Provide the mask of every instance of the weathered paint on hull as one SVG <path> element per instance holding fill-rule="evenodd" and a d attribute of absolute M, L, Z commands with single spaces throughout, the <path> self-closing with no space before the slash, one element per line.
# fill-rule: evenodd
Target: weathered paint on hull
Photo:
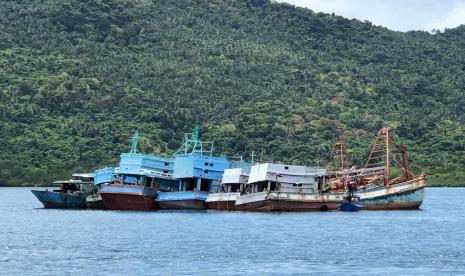
<path fill-rule="evenodd" d="M 360 204 L 364 210 L 403 210 L 416 209 L 420 208 L 424 198 L 424 188 L 425 190 L 424 175 L 409 181 L 385 187 L 380 187 L 359 192 L 355 194 L 360 197 Z"/>
<path fill-rule="evenodd" d="M 419 188 L 415 190 L 399 193 L 379 197 L 370 199 L 365 199 L 360 201 L 360 204 L 364 210 L 400 210 L 419 209 L 422 204 L 424 195 L 424 188 Z"/>
<path fill-rule="evenodd" d="M 232 201 L 215 201 L 207 202 L 207 205 L 208 209 L 214 210 L 225 211 L 236 211 L 237 209 L 235 205 L 235 200 L 230 200 Z"/>
<path fill-rule="evenodd" d="M 338 210 L 341 202 L 309 202 L 297 201 L 275 200 L 267 199 L 267 200 L 252 202 L 236 206 L 237 210 L 248 211 L 264 211 L 262 212 L 271 211 L 297 212 L 318 211 L 331 211 Z"/>
<path fill-rule="evenodd" d="M 208 195 L 208 192 L 202 191 L 179 191 L 177 192 L 159 192 L 157 197 L 156 202 L 161 209 L 206 209 L 207 207 L 205 201 Z"/>
<path fill-rule="evenodd" d="M 156 192 L 154 189 L 141 186 L 131 185 L 110 185 L 102 188 L 99 193 L 104 203 L 106 208 L 112 210 L 123 210 L 146 211 L 156 210 L 155 196 L 156 198 Z"/>
<path fill-rule="evenodd" d="M 86 198 L 83 196 L 65 193 L 50 191 L 31 190 L 32 193 L 41 201 L 45 208 L 73 209 L 81 209 L 86 208 Z"/>
<path fill-rule="evenodd" d="M 235 203 L 236 205 L 236 198 L 242 194 L 238 192 L 228 192 L 226 193 L 212 193 L 208 194 L 208 195 L 205 202 L 206 202 L 208 209 L 217 210 L 228 211 L 232 211 L 236 210 Z"/>
<path fill-rule="evenodd" d="M 106 207 L 104 203 L 103 198 L 102 200 L 94 201 L 86 201 L 86 204 L 87 208 L 92 209 L 106 209 Z"/>
<path fill-rule="evenodd" d="M 328 211 L 337 210 L 343 201 L 343 194 L 335 194 L 327 195 L 299 193 L 269 192 L 269 194 L 265 192 L 258 193 L 240 196 L 236 199 L 236 207 L 238 210 L 249 211 L 293 211 L 297 212 L 312 211 Z"/>
<path fill-rule="evenodd" d="M 156 209 L 155 198 L 150 196 L 137 195 L 129 194 L 102 194 L 102 198 L 107 209 L 114 210 L 122 210 L 145 211 L 150 211 Z"/>
<path fill-rule="evenodd" d="M 172 200 L 168 201 L 158 202 L 157 203 L 160 209 L 173 209 L 180 210 L 184 209 L 189 210 L 195 210 L 206 209 L 206 205 L 204 201 L 202 200 L 190 199 L 187 199 L 183 200 Z"/>

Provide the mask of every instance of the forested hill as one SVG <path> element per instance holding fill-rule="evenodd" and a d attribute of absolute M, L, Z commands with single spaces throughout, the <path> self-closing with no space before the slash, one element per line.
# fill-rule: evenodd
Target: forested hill
<path fill-rule="evenodd" d="M 67 178 L 70 173 L 116 164 L 119 153 L 129 150 L 131 133 L 136 127 L 141 133 L 141 151 L 169 155 L 180 146 L 183 133 L 191 130 L 195 123 L 203 123 L 203 140 L 214 140 L 217 154 L 249 156 L 253 149 L 262 159 L 301 164 L 321 164 L 328 160 L 333 143 L 338 140 L 345 141 L 350 154 L 360 166 L 365 159 L 372 137 L 382 125 L 389 125 L 396 135 L 395 139 L 406 143 L 415 172 L 429 172 L 431 183 L 465 183 L 465 26 L 435 34 L 423 32 L 395 32 L 372 24 L 262 0 L 42 0 L 2 0 L 0 10 L 0 185 L 43 184 L 57 178 Z"/>

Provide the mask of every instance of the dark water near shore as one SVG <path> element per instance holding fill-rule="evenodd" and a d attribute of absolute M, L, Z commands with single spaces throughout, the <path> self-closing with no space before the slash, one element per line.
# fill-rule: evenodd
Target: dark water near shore
<path fill-rule="evenodd" d="M 380 275 L 395 274 L 465 274 L 465 188 L 428 188 L 422 210 L 414 211 L 364 211 L 356 213 L 290 213 L 274 214 L 211 212 L 138 212 L 71 210 L 45 210 L 27 188 L 0 188 L 0 274 L 10 275 L 115 274 L 123 275 L 146 274 L 236 274 L 240 273 L 259 274 L 375 274 Z"/>

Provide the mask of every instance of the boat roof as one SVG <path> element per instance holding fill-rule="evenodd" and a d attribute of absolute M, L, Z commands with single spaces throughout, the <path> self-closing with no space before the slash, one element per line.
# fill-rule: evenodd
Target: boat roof
<path fill-rule="evenodd" d="M 93 184 L 93 181 L 85 181 L 73 179 L 69 180 L 58 180 L 53 182 L 53 184 L 76 184 L 80 185 Z"/>
<path fill-rule="evenodd" d="M 90 178 L 94 177 L 94 173 L 75 173 L 71 176 L 74 177 Z"/>

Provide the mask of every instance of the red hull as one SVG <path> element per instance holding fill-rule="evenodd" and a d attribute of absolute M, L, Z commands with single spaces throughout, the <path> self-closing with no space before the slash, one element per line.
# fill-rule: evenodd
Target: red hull
<path fill-rule="evenodd" d="M 147 196 L 131 194 L 104 193 L 101 193 L 101 196 L 107 209 L 114 210 L 131 210 L 150 211 L 156 209 L 155 198 L 151 196 Z"/>

